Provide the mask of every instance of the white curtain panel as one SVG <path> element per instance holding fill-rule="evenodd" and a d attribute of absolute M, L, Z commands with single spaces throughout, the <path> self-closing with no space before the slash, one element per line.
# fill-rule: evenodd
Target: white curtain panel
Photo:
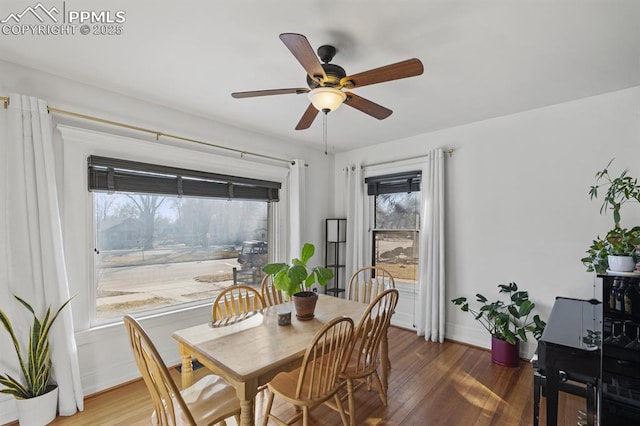
<path fill-rule="evenodd" d="M 296 159 L 294 165 L 290 166 L 289 181 L 289 209 L 288 213 L 289 229 L 288 248 L 289 246 L 289 258 L 281 261 L 290 261 L 288 259 L 299 258 L 303 243 L 303 230 L 305 227 L 305 213 L 304 209 L 306 204 L 305 196 L 306 192 L 306 168 L 304 160 Z"/>
<path fill-rule="evenodd" d="M 0 179 L 3 181 L 0 185 L 0 310 L 4 311 L 11 318 L 16 317 L 21 307 L 14 303 L 8 283 L 8 250 L 7 243 L 8 239 L 7 234 L 8 228 L 7 209 L 7 184 L 10 180 L 7 171 L 8 166 L 7 147 L 7 111 L 3 109 L 1 102 L 0 105 Z M 0 373 L 4 374 L 5 372 L 14 373 L 18 372 L 18 362 L 12 350 L 13 344 L 8 334 L 0 325 Z M 0 423 L 8 422 L 13 419 L 0 415 Z"/>
<path fill-rule="evenodd" d="M 444 342 L 445 312 L 445 269 L 444 246 L 444 153 L 442 149 L 436 149 L 429 152 L 428 159 L 423 166 L 421 184 L 421 218 L 419 276 L 419 293 L 417 323 L 417 333 L 427 340 L 438 342 Z"/>
<path fill-rule="evenodd" d="M 0 131 L 4 139 L 6 159 L 3 180 L 6 192 L 3 215 L 6 232 L 5 247 L 2 253 L 6 256 L 7 273 L 1 284 L 3 288 L 1 294 L 15 294 L 30 302 L 39 316 L 43 315 L 49 305 L 55 310 L 70 297 L 63 248 L 61 223 L 58 202 L 58 193 L 56 188 L 52 125 L 45 101 L 31 97 L 12 94 L 7 114 L 7 126 Z M 83 395 L 73 327 L 71 303 L 61 313 L 51 331 L 50 337 L 53 380 L 59 385 L 59 411 L 61 415 L 73 415 L 78 409 L 83 410 Z M 32 316 L 20 306 L 12 309 L 18 316 L 17 332 L 24 336 L 32 322 Z M 19 302 L 3 300 L 3 305 Z M 13 352 L 2 350 L 3 357 Z"/>
<path fill-rule="evenodd" d="M 361 164 L 355 164 L 347 167 L 345 171 L 346 189 L 347 187 L 345 204 L 347 207 L 347 214 L 346 263 L 346 274 L 347 281 L 357 269 L 366 266 L 366 256 L 369 250 L 366 241 L 370 232 L 363 232 L 367 226 L 365 219 L 365 199 L 363 174 Z"/>

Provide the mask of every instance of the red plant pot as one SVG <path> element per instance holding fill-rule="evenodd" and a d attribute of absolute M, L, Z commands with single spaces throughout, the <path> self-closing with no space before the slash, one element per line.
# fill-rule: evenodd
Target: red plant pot
<path fill-rule="evenodd" d="M 518 367 L 520 362 L 519 351 L 520 341 L 516 339 L 516 344 L 511 344 L 505 341 L 492 336 L 492 343 L 491 347 L 492 357 L 492 362 L 496 364 L 508 367 Z"/>

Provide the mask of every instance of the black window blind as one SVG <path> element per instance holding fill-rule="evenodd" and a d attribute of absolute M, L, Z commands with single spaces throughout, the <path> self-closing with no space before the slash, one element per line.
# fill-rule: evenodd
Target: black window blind
<path fill-rule="evenodd" d="M 375 195 L 406 192 L 407 193 L 420 191 L 421 175 L 421 171 L 411 171 L 409 172 L 405 172 L 365 178 L 365 182 L 367 185 L 367 191 L 368 195 Z"/>
<path fill-rule="evenodd" d="M 279 190 L 282 184 L 275 182 L 213 173 L 131 161 L 97 156 L 89 156 L 88 161 L 88 191 L 127 192 L 167 195 L 204 197 L 230 199 L 257 200 L 272 202 L 279 202 Z"/>

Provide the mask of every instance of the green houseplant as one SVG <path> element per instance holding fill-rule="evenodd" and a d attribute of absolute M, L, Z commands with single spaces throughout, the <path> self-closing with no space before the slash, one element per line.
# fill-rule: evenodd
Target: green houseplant
<path fill-rule="evenodd" d="M 271 263 L 264 266 L 263 271 L 269 275 L 273 275 L 274 286 L 279 290 L 284 292 L 289 299 L 293 299 L 296 309 L 298 319 L 304 320 L 313 318 L 313 312 L 317 298 L 317 294 L 309 290 L 312 285 L 317 282 L 323 286 L 334 276 L 333 272 L 327 268 L 319 266 L 315 267 L 310 270 L 307 264 L 315 252 L 315 246 L 309 243 L 305 243 L 302 249 L 300 258 L 294 258 L 290 264 L 284 263 Z M 306 302 L 312 304 L 310 312 L 300 306 Z"/>
<path fill-rule="evenodd" d="M 492 301 L 480 293 L 476 294 L 476 300 L 480 305 L 476 310 L 471 307 L 466 297 L 459 297 L 451 301 L 463 311 L 471 313 L 492 336 L 492 360 L 496 363 L 508 366 L 517 366 L 519 362 L 519 341 L 527 341 L 527 334 L 531 333 L 536 340 L 540 338 L 547 324 L 537 315 L 531 316 L 536 304 L 530 300 L 528 292 L 519 290 L 515 281 L 510 283 L 498 285 L 500 295 L 504 295 L 506 302 L 500 299 Z M 508 352 L 502 357 L 501 348 Z"/>
<path fill-rule="evenodd" d="M 592 242 L 592 243 L 587 251 L 587 256 L 581 258 L 581 262 L 587 267 L 587 272 L 595 272 L 599 274 L 605 273 L 608 267 L 608 254 L 606 244 L 606 240 L 601 238 L 599 235 Z"/>
<path fill-rule="evenodd" d="M 620 212 L 622 205 L 631 200 L 635 200 L 640 202 L 640 186 L 637 179 L 627 175 L 630 171 L 626 169 L 618 176 L 612 178 L 609 172 L 609 168 L 614 160 L 613 158 L 602 171 L 596 172 L 596 183 L 590 187 L 589 194 L 591 199 L 598 199 L 598 190 L 602 187 L 606 187 L 607 189 L 603 197 L 603 201 L 600 210 L 601 215 L 608 210 L 612 210 L 614 222 L 614 228 L 620 228 L 620 223 L 621 217 Z"/>
<path fill-rule="evenodd" d="M 632 271 L 638 258 L 637 249 L 640 244 L 640 226 L 636 226 L 630 229 L 620 227 L 622 205 L 633 200 L 640 202 L 640 186 L 637 179 L 628 175 L 629 169 L 624 169 L 617 178 L 611 176 L 609 169 L 613 161 L 613 158 L 602 171 L 597 172 L 595 176 L 596 180 L 595 184 L 590 187 L 589 194 L 591 199 L 599 198 L 599 190 L 607 188 L 603 195 L 601 190 L 603 201 L 600 208 L 600 214 L 605 214 L 609 210 L 613 211 L 614 227 L 608 231 L 604 238 L 598 237 L 594 240 L 587 251 L 587 255 L 581 259 L 588 272 L 604 273 L 609 269 L 621 272 Z"/>
<path fill-rule="evenodd" d="M 44 318 L 39 319 L 31 305 L 16 295 L 13 295 L 21 304 L 33 314 L 33 323 L 30 329 L 29 343 L 25 354 L 22 349 L 11 322 L 5 313 L 0 309 L 0 321 L 11 337 L 18 359 L 22 376 L 21 380 L 13 377 L 8 374 L 0 375 L 0 384 L 5 387 L 0 389 L 0 393 L 13 395 L 18 401 L 25 400 L 33 400 L 39 397 L 43 398 L 55 392 L 55 397 L 49 397 L 53 402 L 53 414 L 45 414 L 42 406 L 38 405 L 37 411 L 41 411 L 44 418 L 50 418 L 47 423 L 55 418 L 57 403 L 57 385 L 50 383 L 50 376 L 52 364 L 50 357 L 49 333 L 53 324 L 61 311 L 72 299 L 67 300 L 52 316 L 51 307 L 47 308 Z M 19 419 L 21 424 L 29 424 L 31 421 L 23 421 L 24 411 L 28 417 L 33 414 L 33 409 L 21 410 L 18 404 Z"/>
<path fill-rule="evenodd" d="M 609 264 L 616 261 L 610 257 L 616 257 L 629 258 L 628 265 L 625 269 L 629 271 L 633 269 L 638 259 L 637 248 L 640 244 L 640 226 L 636 226 L 630 229 L 618 227 L 609 231 L 604 238 L 597 237 L 592 243 L 587 252 L 587 256 L 581 259 L 588 272 L 604 273 L 610 268 L 619 271 L 618 267 Z"/>

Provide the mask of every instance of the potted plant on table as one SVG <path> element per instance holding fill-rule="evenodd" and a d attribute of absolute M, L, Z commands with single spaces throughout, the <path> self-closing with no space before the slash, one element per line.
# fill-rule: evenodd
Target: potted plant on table
<path fill-rule="evenodd" d="M 605 238 L 596 237 L 587 251 L 587 255 L 581 259 L 589 272 L 594 271 L 598 273 L 604 273 L 608 270 L 615 272 L 630 272 L 634 270 L 638 258 L 637 249 L 640 244 L 640 226 L 636 226 L 630 229 L 622 228 L 620 224 L 621 218 L 621 208 L 627 202 L 633 200 L 640 202 L 640 186 L 637 179 L 628 175 L 628 169 L 624 170 L 618 177 L 612 177 L 609 173 L 609 168 L 613 161 L 612 159 L 604 169 L 596 173 L 596 183 L 590 188 L 589 192 L 591 199 L 599 198 L 598 190 L 607 187 L 600 210 L 601 214 L 612 211 L 614 222 L 614 228 L 608 231 Z"/>
<path fill-rule="evenodd" d="M 587 251 L 588 256 L 581 259 L 587 268 L 588 273 L 594 271 L 600 274 L 606 273 L 607 271 L 616 272 L 630 272 L 635 269 L 638 258 L 637 248 L 640 244 L 640 226 L 636 226 L 630 229 L 622 228 L 614 228 L 608 232 L 604 239 L 597 237 Z"/>
<path fill-rule="evenodd" d="M 266 274 L 273 275 L 273 279 L 274 285 L 278 290 L 283 291 L 290 300 L 292 299 L 296 308 L 296 317 L 300 320 L 311 320 L 314 316 L 314 312 L 317 299 L 317 293 L 310 291 L 311 286 L 317 282 L 322 286 L 326 285 L 329 280 L 333 278 L 334 274 L 330 269 L 318 266 L 313 268 L 309 271 L 307 264 L 315 252 L 315 246 L 309 243 L 305 243 L 302 249 L 300 260 L 296 258 L 292 260 L 291 264 L 281 263 L 272 263 L 264 266 L 263 270 Z"/>
<path fill-rule="evenodd" d="M 476 294 L 476 301 L 481 304 L 477 310 L 471 308 L 466 297 L 461 297 L 451 300 L 455 305 L 459 306 L 462 311 L 471 313 L 492 336 L 492 361 L 497 364 L 512 367 L 519 366 L 519 347 L 520 341 L 527 341 L 527 333 L 531 333 L 537 341 L 541 336 L 546 324 L 537 314 L 530 318 L 535 305 L 529 298 L 528 291 L 519 291 L 516 282 L 498 285 L 499 294 L 503 294 L 508 299 L 506 303 L 502 300 L 490 301 L 482 294 Z"/>
<path fill-rule="evenodd" d="M 26 354 L 22 352 L 19 341 L 15 333 L 11 322 L 5 313 L 0 309 L 0 321 L 11 337 L 18 359 L 22 376 L 21 380 L 14 378 L 8 374 L 0 375 L 0 384 L 5 387 L 0 389 L 0 393 L 13 395 L 17 402 L 19 421 L 21 425 L 42 425 L 50 422 L 56 417 L 58 389 L 56 385 L 50 382 L 50 376 L 52 364 L 50 358 L 50 347 L 48 338 L 51 327 L 61 311 L 72 299 L 67 300 L 52 316 L 50 306 L 47 310 L 43 319 L 37 317 L 31 305 L 19 297 L 15 295 L 14 296 L 21 304 L 33 314 L 33 323 L 30 329 L 29 342 Z"/>

